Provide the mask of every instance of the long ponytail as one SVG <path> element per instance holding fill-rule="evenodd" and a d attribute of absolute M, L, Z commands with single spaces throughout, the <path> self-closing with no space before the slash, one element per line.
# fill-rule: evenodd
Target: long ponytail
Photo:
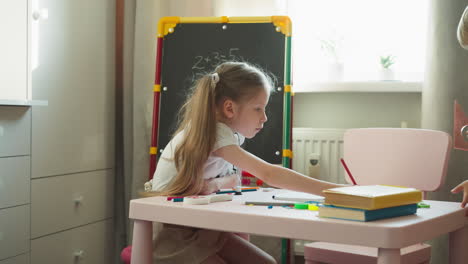
<path fill-rule="evenodd" d="M 213 74 L 208 74 L 198 80 L 193 93 L 183 106 L 180 113 L 182 117 L 179 127 L 175 134 L 181 132 L 185 134 L 182 141 L 176 148 L 174 158 L 175 166 L 178 172 L 176 176 L 168 187 L 163 193 L 169 195 L 192 195 L 197 194 L 202 190 L 204 182 L 203 177 L 199 177 L 203 171 L 204 164 L 208 158 L 213 148 L 216 138 L 216 113 L 215 90 L 216 82 L 213 81 Z"/>

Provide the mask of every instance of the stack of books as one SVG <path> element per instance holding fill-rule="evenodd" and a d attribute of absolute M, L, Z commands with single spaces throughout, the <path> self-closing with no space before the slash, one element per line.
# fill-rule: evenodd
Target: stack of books
<path fill-rule="evenodd" d="M 358 186 L 351 186 L 328 189 L 323 192 L 325 198 L 324 205 L 319 208 L 319 217 L 332 218 L 359 221 L 369 221 L 407 215 L 415 214 L 418 206 L 417 205 L 422 199 L 422 191 L 412 188 L 401 187 L 381 185 L 376 185 Z"/>

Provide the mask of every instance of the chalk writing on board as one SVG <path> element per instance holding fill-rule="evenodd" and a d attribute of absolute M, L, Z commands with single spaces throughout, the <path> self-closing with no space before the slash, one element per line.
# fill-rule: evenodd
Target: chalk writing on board
<path fill-rule="evenodd" d="M 212 51 L 207 54 L 203 55 L 198 55 L 194 57 L 194 63 L 193 61 L 192 71 L 197 72 L 202 72 L 211 70 L 218 65 L 226 61 L 243 61 L 243 56 L 239 55 L 240 49 L 238 48 L 230 48 L 225 51 Z"/>

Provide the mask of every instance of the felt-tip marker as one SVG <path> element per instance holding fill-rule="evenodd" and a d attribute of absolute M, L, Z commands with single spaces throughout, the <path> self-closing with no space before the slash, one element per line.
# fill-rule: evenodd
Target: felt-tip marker
<path fill-rule="evenodd" d="M 182 199 L 185 197 L 181 196 L 169 196 L 168 198 L 167 196 L 167 201 L 170 201 L 177 198 L 182 198 Z"/>
<path fill-rule="evenodd" d="M 234 190 L 225 190 L 223 191 L 219 191 L 215 193 L 217 194 L 221 194 L 236 193 L 236 191 Z M 257 191 L 257 188 L 248 188 L 244 189 L 245 188 L 241 189 L 241 192 L 244 192 Z"/>

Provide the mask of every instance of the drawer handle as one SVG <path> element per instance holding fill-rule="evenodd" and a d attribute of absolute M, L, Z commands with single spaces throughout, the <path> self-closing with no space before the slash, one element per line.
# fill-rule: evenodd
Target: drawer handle
<path fill-rule="evenodd" d="M 84 251 L 82 250 L 76 250 L 73 254 L 74 258 L 77 259 L 82 259 L 84 256 Z"/>
<path fill-rule="evenodd" d="M 77 206 L 81 205 L 83 200 L 83 196 L 79 196 L 75 198 L 74 199 L 75 206 Z"/>

